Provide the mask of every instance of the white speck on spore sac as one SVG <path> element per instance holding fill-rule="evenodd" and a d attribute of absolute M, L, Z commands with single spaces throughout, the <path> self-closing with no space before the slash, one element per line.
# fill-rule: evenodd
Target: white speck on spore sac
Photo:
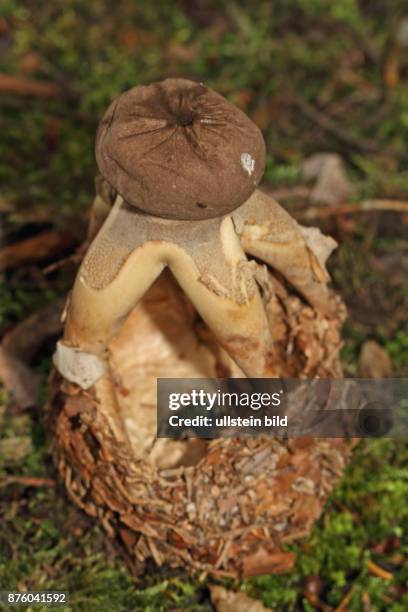
<path fill-rule="evenodd" d="M 240 160 L 242 166 L 249 176 L 251 176 L 254 170 L 255 166 L 255 161 L 249 153 L 242 153 Z"/>

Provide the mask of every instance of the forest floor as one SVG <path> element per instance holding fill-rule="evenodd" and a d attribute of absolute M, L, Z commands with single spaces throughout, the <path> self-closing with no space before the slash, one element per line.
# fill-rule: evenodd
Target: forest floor
<path fill-rule="evenodd" d="M 18 401 L 0 386 L 0 590 L 69 590 L 71 611 L 212 610 L 208 578 L 169 574 L 154 568 L 136 584 L 100 528 L 73 507 L 56 481 L 42 418 L 53 346 L 60 331 L 58 319 L 62 299 L 72 285 L 79 259 L 76 253 L 85 236 L 88 210 L 93 198 L 96 169 L 93 152 L 96 125 L 112 98 L 131 86 L 177 75 L 207 83 L 245 111 L 263 131 L 269 153 L 263 186 L 302 223 L 317 225 L 340 243 L 329 264 L 334 286 L 348 305 L 348 318 L 343 331 L 342 360 L 346 376 L 408 376 L 408 148 L 408 14 L 404 15 L 402 0 L 285 0 L 250 2 L 166 0 L 155 5 L 124 0 L 55 0 L 40 7 L 33 1 L 4 0 L 0 7 L 0 268 L 0 337 L 16 355 L 24 358 L 40 385 L 30 401 Z M 289 548 L 297 552 L 296 568 L 290 575 L 257 577 L 223 586 L 245 593 L 276 610 L 367 611 L 408 609 L 408 447 L 404 440 L 372 439 L 360 443 L 341 486 L 331 496 L 324 514 L 308 539 Z"/>

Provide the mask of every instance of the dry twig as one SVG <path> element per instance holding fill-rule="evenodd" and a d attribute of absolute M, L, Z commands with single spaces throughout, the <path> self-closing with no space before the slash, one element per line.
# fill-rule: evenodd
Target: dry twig
<path fill-rule="evenodd" d="M 56 482 L 52 479 L 48 478 L 37 477 L 31 476 L 10 476 L 3 480 L 1 484 L 3 485 L 16 484 L 20 484 L 24 486 L 39 487 L 50 487 L 55 486 Z"/>
<path fill-rule="evenodd" d="M 370 560 L 368 560 L 366 564 L 368 570 L 374 575 L 384 580 L 392 580 L 394 576 L 391 572 L 389 572 Z"/>
<path fill-rule="evenodd" d="M 383 149 L 381 144 L 371 140 L 355 136 L 338 124 L 333 118 L 326 114 L 321 109 L 317 109 L 303 99 L 295 97 L 294 103 L 304 115 L 326 132 L 333 135 L 340 141 L 351 147 L 364 153 L 376 153 Z M 407 154 L 403 151 L 398 150 L 394 148 L 388 147 L 385 152 L 390 156 L 402 160 L 407 159 Z"/>
<path fill-rule="evenodd" d="M 396 200 L 376 199 L 363 201 L 359 203 L 345 203 L 337 206 L 329 207 L 311 207 L 304 210 L 292 211 L 292 215 L 299 220 L 310 220 L 327 218 L 332 216 L 365 212 L 380 211 L 385 211 L 403 213 L 408 214 L 408 202 Z"/>
<path fill-rule="evenodd" d="M 62 93 L 60 88 L 54 84 L 50 83 L 46 83 L 32 79 L 22 78 L 12 75 L 4 74 L 0 74 L 0 93 L 13 94 L 28 96 L 48 98 L 56 98 L 60 97 Z"/>
<path fill-rule="evenodd" d="M 344 612 L 346 611 L 355 591 L 355 586 L 353 585 L 343 598 L 340 603 L 339 605 L 335 610 L 335 612 Z"/>

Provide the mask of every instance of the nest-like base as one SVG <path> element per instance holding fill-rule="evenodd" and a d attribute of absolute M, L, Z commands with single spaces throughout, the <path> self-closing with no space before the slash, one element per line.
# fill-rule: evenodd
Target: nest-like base
<path fill-rule="evenodd" d="M 203 359 L 209 369 L 201 375 L 238 376 L 239 372 L 216 346 L 214 339 L 197 318 L 169 274 L 159 279 L 132 314 L 126 332 L 110 346 L 113 370 L 111 378 L 85 392 L 63 380 L 54 372 L 52 376 L 52 393 L 49 409 L 50 426 L 53 434 L 56 464 L 71 498 L 88 514 L 99 519 L 109 535 L 122 543 L 127 558 L 136 574 L 141 574 L 150 557 L 158 564 L 203 571 L 220 576 L 245 576 L 290 570 L 295 554 L 283 551 L 282 545 L 307 535 L 321 512 L 328 495 L 342 475 L 350 455 L 352 444 L 346 440 L 302 439 L 283 441 L 265 437 L 196 441 L 184 455 L 179 453 L 182 442 L 171 442 L 164 454 L 143 448 L 138 437 L 138 425 L 148 413 L 139 396 L 152 397 L 145 387 L 146 379 L 165 375 L 170 376 L 184 376 L 179 361 L 174 373 L 173 361 L 162 362 L 158 353 L 156 372 L 150 357 L 139 351 L 143 343 L 160 352 L 160 343 L 191 342 L 173 330 L 179 325 L 185 325 L 212 359 Z M 339 378 L 341 374 L 338 357 L 340 345 L 339 329 L 344 317 L 344 308 L 336 296 L 338 316 L 329 319 L 318 313 L 297 296 L 292 294 L 273 276 L 269 275 L 270 293 L 266 300 L 266 307 L 275 344 L 273 352 L 281 376 Z M 137 344 L 139 355 L 136 361 L 128 355 L 135 353 L 124 348 L 130 337 Z M 145 368 L 143 380 L 135 375 Z M 179 445 L 174 456 L 171 444 Z M 113 393 L 118 401 L 112 402 L 108 399 Z M 172 456 L 174 460 L 166 462 L 162 458 Z"/>

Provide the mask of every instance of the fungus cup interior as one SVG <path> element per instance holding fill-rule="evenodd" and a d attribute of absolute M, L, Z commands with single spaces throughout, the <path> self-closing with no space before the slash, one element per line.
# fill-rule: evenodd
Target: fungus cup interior
<path fill-rule="evenodd" d="M 211 378 L 219 376 L 243 376 L 241 371 L 217 344 L 215 338 L 199 317 L 188 299 L 178 286 L 170 271 L 165 270 L 129 315 L 116 337 L 109 344 L 113 380 L 121 381 L 117 389 L 117 398 L 124 426 L 135 458 L 147 458 L 161 469 L 194 465 L 205 455 L 208 444 L 206 440 L 195 438 L 180 440 L 157 438 L 156 385 L 157 378 Z"/>

